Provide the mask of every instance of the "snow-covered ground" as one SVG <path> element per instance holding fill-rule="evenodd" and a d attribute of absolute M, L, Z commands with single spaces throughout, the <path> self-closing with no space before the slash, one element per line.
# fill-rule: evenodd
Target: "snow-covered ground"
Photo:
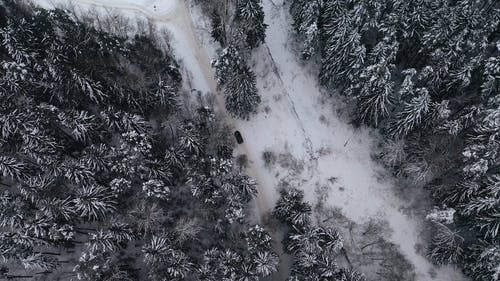
<path fill-rule="evenodd" d="M 395 195 L 394 181 L 383 168 L 370 158 L 377 135 L 373 131 L 366 129 L 356 129 L 340 118 L 334 109 L 340 104 L 332 105 L 332 99 L 325 102 L 315 75 L 311 73 L 310 67 L 302 65 L 291 47 L 291 22 L 282 0 L 263 0 L 268 27 L 266 43 L 255 51 L 252 62 L 263 101 L 260 112 L 249 121 L 229 120 L 243 135 L 245 142 L 237 148 L 237 154 L 246 154 L 249 160 L 248 173 L 259 182 L 259 196 L 256 207 L 262 215 L 270 210 L 277 198 L 276 188 L 280 182 L 285 181 L 305 190 L 307 200 L 315 202 L 317 187 L 329 187 L 328 204 L 339 208 L 347 218 L 357 223 L 363 223 L 375 218 L 386 221 L 391 231 L 387 239 L 398 246 L 406 259 L 414 266 L 417 281 L 458 281 L 466 279 L 452 267 L 436 268 L 425 257 L 418 253 L 416 247 L 420 242 L 421 220 L 404 213 L 406 202 Z M 72 3 L 88 7 L 93 6 L 115 8 L 129 15 L 136 13 L 157 23 L 160 28 L 166 27 L 172 35 L 171 44 L 186 73 L 193 88 L 206 93 L 216 93 L 216 84 L 210 60 L 215 54 L 215 46 L 208 36 L 208 25 L 198 9 L 192 7 L 187 1 L 179 0 L 76 0 Z M 277 157 L 275 165 L 266 165 L 262 156 L 264 151 L 273 151 Z M 60 0 L 38 0 L 45 6 L 66 1 Z M 219 109 L 223 111 L 223 97 L 219 94 L 216 99 Z"/>
<path fill-rule="evenodd" d="M 100 0 L 35 0 L 36 3 L 44 7 L 49 8 L 60 5 L 72 5 L 74 4 L 83 8 L 94 7 L 113 8 L 122 11 L 132 11 L 148 18 L 160 21 L 164 21 L 168 20 L 178 6 L 179 1 L 175 0 L 104 0 L 106 1 Z"/>

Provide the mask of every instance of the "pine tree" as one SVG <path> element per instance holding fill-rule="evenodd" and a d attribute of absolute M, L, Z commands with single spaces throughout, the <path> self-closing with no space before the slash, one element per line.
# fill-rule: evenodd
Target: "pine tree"
<path fill-rule="evenodd" d="M 240 272 L 241 274 L 242 257 L 237 253 L 229 249 L 223 250 L 215 248 L 212 248 L 205 251 L 203 257 L 203 263 L 199 270 L 199 276 L 204 280 L 236 280 Z"/>
<path fill-rule="evenodd" d="M 98 103 L 103 103 L 109 96 L 105 92 L 100 82 L 92 79 L 84 74 L 81 74 L 75 71 L 71 71 L 71 75 L 73 82 L 76 87 L 83 95 L 88 97 L 92 101 Z"/>
<path fill-rule="evenodd" d="M 171 147 L 166 150 L 165 157 L 164 157 L 166 162 L 169 167 L 172 167 L 176 169 L 180 169 L 184 167 L 185 163 L 185 157 L 180 147 L 178 148 Z"/>
<path fill-rule="evenodd" d="M 26 165 L 18 160 L 17 158 L 1 155 L 0 158 L 0 169 L 1 175 L 4 177 L 8 177 L 17 180 L 21 179 L 25 177 L 26 177 Z"/>
<path fill-rule="evenodd" d="M 94 173 L 87 167 L 81 162 L 74 159 L 68 158 L 61 165 L 61 173 L 68 182 L 78 185 L 83 184 L 90 184 L 95 182 Z"/>
<path fill-rule="evenodd" d="M 496 281 L 500 280 L 500 269 L 498 265 L 500 264 L 500 245 L 496 244 L 488 244 L 483 243 L 481 244 L 473 245 L 471 248 L 471 256 L 467 259 L 467 263 L 465 265 L 466 272 L 476 280 L 479 281 L 484 281 L 491 280 Z"/>
<path fill-rule="evenodd" d="M 193 269 L 193 264 L 189 260 L 187 255 L 180 251 L 173 251 L 168 257 L 166 261 L 162 265 L 160 269 L 162 271 L 159 276 L 165 276 L 159 280 L 165 280 L 164 278 L 166 277 L 171 280 L 182 280 L 189 276 Z"/>
<path fill-rule="evenodd" d="M 95 123 L 95 117 L 88 112 L 84 111 L 71 111 L 69 112 L 60 112 L 57 117 L 59 121 L 62 126 L 61 129 L 75 138 L 75 140 L 82 142 L 87 142 L 91 136 L 91 132 L 98 126 Z"/>
<path fill-rule="evenodd" d="M 78 189 L 76 192 L 75 198 L 71 201 L 75 204 L 75 211 L 80 217 L 90 221 L 103 219 L 105 217 L 109 214 L 116 210 L 116 202 L 114 197 L 110 191 L 106 188 L 102 186 L 96 185 L 92 185 L 88 186 L 84 186 Z"/>
<path fill-rule="evenodd" d="M 189 129 L 186 129 L 184 134 L 180 139 L 180 148 L 186 153 L 192 154 L 198 156 L 201 152 L 200 137 L 192 130 L 188 128 Z"/>
<path fill-rule="evenodd" d="M 404 102 L 401 109 L 395 113 L 394 118 L 389 125 L 388 132 L 391 136 L 396 137 L 402 137 L 406 136 L 414 130 L 418 126 L 421 124 L 425 117 L 429 112 L 431 103 L 431 99 L 428 92 L 425 88 L 415 89 L 415 96 L 411 98 L 408 102 Z"/>
<path fill-rule="evenodd" d="M 393 74 L 392 73 L 395 66 L 393 64 L 399 47 L 398 44 L 392 37 L 388 36 L 376 45 L 368 55 L 367 60 L 368 64 L 360 74 L 359 79 L 348 89 L 348 93 L 356 96 L 359 114 L 362 121 L 377 126 L 384 118 L 388 116 L 395 99 L 394 90 Z"/>
<path fill-rule="evenodd" d="M 345 281 L 366 281 L 366 280 L 363 274 L 360 273 L 355 270 L 349 269 L 343 269 L 339 275 L 340 280 Z"/>
<path fill-rule="evenodd" d="M 149 202 L 141 200 L 130 210 L 128 216 L 132 221 L 135 229 L 140 233 L 144 235 L 152 233 L 155 233 L 160 230 L 162 226 L 166 219 L 166 215 L 164 210 L 157 203 L 153 202 Z"/>
<path fill-rule="evenodd" d="M 500 131 L 500 124 L 497 117 L 500 111 L 500 96 L 491 97 L 487 102 L 487 106 L 477 118 L 477 122 L 473 127 L 473 132 L 467 140 L 469 145 L 467 145 L 462 153 L 466 164 L 463 168 L 463 172 L 468 176 L 473 177 L 478 177 L 486 174 L 491 166 L 495 166 L 500 159 L 500 155 L 496 153 L 499 149 L 500 144 L 496 141 L 499 137 Z"/>
<path fill-rule="evenodd" d="M 222 87 L 226 85 L 230 78 L 233 74 L 235 68 L 243 63 L 239 53 L 235 45 L 231 44 L 222 50 L 218 58 L 212 61 L 212 65 L 215 69 L 216 76 L 218 87 Z"/>
<path fill-rule="evenodd" d="M 213 61 L 212 64 L 216 71 L 216 76 L 219 87 L 223 88 L 226 101 L 226 109 L 233 115 L 239 118 L 245 119 L 249 119 L 250 115 L 256 112 L 257 108 L 261 101 L 261 99 L 257 91 L 256 84 L 256 79 L 255 75 L 240 56 L 240 55 L 235 46 L 231 44 L 227 48 L 223 49 L 218 59 Z"/>
<path fill-rule="evenodd" d="M 374 125 L 374 126 L 378 126 L 382 120 L 388 116 L 393 102 L 393 82 L 391 82 L 391 76 L 390 65 L 384 62 L 379 64 L 368 66 L 360 75 L 361 83 L 362 87 L 359 92 L 357 100 L 358 100 L 358 109 L 361 120 Z"/>
<path fill-rule="evenodd" d="M 172 249 L 170 245 L 170 241 L 165 237 L 153 236 L 149 242 L 143 247 L 144 261 L 148 264 L 159 264 L 164 262 L 172 251 Z"/>
<path fill-rule="evenodd" d="M 109 255 L 97 255 L 87 252 L 83 252 L 79 259 L 78 263 L 73 270 L 76 274 L 78 280 L 86 281 L 90 281 L 101 280 L 109 269 L 111 262 Z"/>
<path fill-rule="evenodd" d="M 386 7 L 392 3 L 384 0 L 358 0 L 353 2 L 352 16 L 355 26 L 360 28 L 360 30 L 366 32 L 370 30 L 375 28 L 377 29 L 381 27 L 381 22 L 383 18 L 384 12 L 390 7 Z M 389 30 L 384 30 L 387 37 L 387 31 Z"/>
<path fill-rule="evenodd" d="M 295 188 L 285 189 L 280 190 L 280 198 L 277 202 L 273 213 L 279 220 L 288 224 L 292 226 L 303 227 L 307 226 L 309 223 L 311 211 L 311 206 L 307 203 L 303 202 L 304 195 L 303 191 L 299 190 Z"/>
<path fill-rule="evenodd" d="M 260 104 L 261 100 L 256 87 L 256 79 L 255 75 L 248 67 L 243 65 L 235 71 L 232 77 L 230 77 L 227 85 L 224 90 L 224 93 L 226 97 L 226 109 L 234 116 L 244 119 L 249 119 L 251 114 L 256 113 L 258 105 Z"/>
<path fill-rule="evenodd" d="M 0 212 L 0 227 L 4 228 L 17 229 L 22 227 L 27 214 L 28 208 L 29 205 L 19 196 L 17 196 L 8 191 L 3 191 L 0 195 L 0 205 L 2 212 Z"/>
<path fill-rule="evenodd" d="M 293 0 L 290 6 L 290 11 L 294 20 L 294 27 L 299 36 L 304 39 L 302 45 L 302 58 L 307 60 L 312 56 L 318 54 L 319 50 L 319 38 L 320 32 L 319 27 L 320 11 L 322 7 L 321 1 L 317 0 L 310 1 L 298 0 Z"/>
<path fill-rule="evenodd" d="M 211 27 L 212 27 L 211 31 L 211 35 L 214 39 L 215 41 L 220 43 L 222 47 L 226 45 L 226 36 L 225 23 L 224 23 L 222 18 L 218 11 L 214 10 L 213 10 L 211 14 Z"/>
<path fill-rule="evenodd" d="M 429 256 L 433 262 L 440 265 L 449 264 L 454 264 L 460 260 L 461 260 L 463 253 L 463 248 L 464 238 L 460 234 L 460 233 L 451 229 L 447 226 L 443 224 L 434 222 L 435 230 L 434 236 L 431 243 L 429 251 Z"/>
<path fill-rule="evenodd" d="M 247 1 L 237 1 L 236 14 L 236 18 L 235 20 L 242 29 L 245 34 L 245 42 L 249 48 L 255 48 L 265 41 L 265 31 L 267 26 L 264 22 L 264 14 L 262 6 L 260 0 L 249 0 Z"/>
<path fill-rule="evenodd" d="M 226 189 L 226 192 L 234 194 L 241 195 L 241 199 L 245 202 L 249 202 L 255 197 L 257 193 L 257 189 L 255 181 L 251 178 L 243 174 L 237 173 L 239 174 L 233 173 L 231 178 L 228 182 L 229 189 Z"/>
<path fill-rule="evenodd" d="M 494 94 L 500 92 L 500 59 L 496 57 L 491 57 L 487 59 L 485 64 L 484 77 L 484 81 L 481 87 L 481 92 L 484 97 L 489 97 Z"/>
<path fill-rule="evenodd" d="M 300 280 L 329 280 L 337 276 L 339 272 L 339 268 L 335 261 L 340 252 L 343 247 L 343 241 L 339 233 L 332 229 L 320 227 L 308 227 L 302 230 L 292 230 L 288 235 L 286 242 L 286 251 L 292 255 L 294 259 L 293 262 L 292 273 L 294 277 Z"/>
<path fill-rule="evenodd" d="M 117 242 L 111 234 L 111 233 L 105 231 L 101 229 L 94 233 L 90 233 L 89 239 L 87 243 L 87 248 L 89 253 L 96 254 L 101 254 L 107 252 L 114 252 L 118 250 L 118 246 L 116 242 Z"/>
<path fill-rule="evenodd" d="M 25 258 L 21 259 L 21 263 L 22 263 L 25 269 L 30 270 L 54 270 L 57 266 L 57 262 L 56 258 L 50 256 L 39 254 L 34 254 L 30 255 Z"/>
<path fill-rule="evenodd" d="M 322 63 L 320 75 L 320 80 L 323 84 L 336 86 L 337 87 L 350 84 L 358 76 L 363 64 L 365 57 L 366 49 L 361 43 L 361 36 L 354 24 L 346 5 L 341 1 L 327 1 L 324 6 L 324 10 L 321 16 L 321 36 L 323 41 L 322 58 Z"/>
<path fill-rule="evenodd" d="M 177 98 L 177 90 L 173 83 L 169 82 L 170 77 L 165 77 L 159 76 L 157 84 L 153 87 L 153 96 L 150 101 L 152 107 L 158 106 L 162 106 L 170 112 L 176 109 L 178 103 Z"/>
<path fill-rule="evenodd" d="M 277 255 L 273 252 L 272 245 L 272 238 L 261 226 L 257 225 L 248 230 L 246 234 L 246 238 L 250 255 L 250 260 L 255 268 L 255 274 L 264 277 L 268 276 L 277 271 L 279 259 Z"/>

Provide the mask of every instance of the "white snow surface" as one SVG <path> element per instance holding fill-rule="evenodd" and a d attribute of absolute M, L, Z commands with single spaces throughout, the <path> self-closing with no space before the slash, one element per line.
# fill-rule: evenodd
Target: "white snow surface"
<path fill-rule="evenodd" d="M 393 231 L 389 240 L 399 246 L 403 255 L 414 265 L 417 281 L 453 281 L 468 280 L 452 267 L 435 267 L 423 256 L 417 252 L 416 247 L 420 240 L 419 236 L 422 220 L 404 213 L 405 202 L 394 194 L 394 181 L 383 168 L 371 156 L 377 137 L 376 133 L 366 128 L 356 129 L 339 117 L 335 110 L 342 102 L 332 106 L 332 100 L 324 98 L 316 76 L 307 65 L 302 63 L 292 48 L 291 39 L 291 20 L 282 0 L 263 0 L 268 27 L 266 43 L 254 52 L 252 66 L 257 76 L 258 87 L 263 101 L 260 112 L 249 121 L 229 120 L 243 135 L 245 142 L 237 148 L 237 154 L 246 154 L 249 160 L 248 172 L 259 184 L 258 210 L 262 215 L 271 210 L 278 196 L 276 189 L 280 181 L 286 180 L 304 190 L 308 201 L 314 202 L 316 198 L 315 187 L 332 185 L 332 179 L 336 178 L 335 189 L 331 188 L 328 203 L 339 208 L 351 220 L 359 224 L 375 217 L 386 220 Z M 172 35 L 171 44 L 192 87 L 205 93 L 217 93 L 214 72 L 209 62 L 215 55 L 216 46 L 210 38 L 208 32 L 208 22 L 197 8 L 183 0 L 75 0 L 70 2 L 83 8 L 98 7 L 117 9 L 126 15 L 146 17 L 157 24 L 159 28 L 167 28 Z M 286 168 L 267 168 L 262 157 L 263 151 L 273 151 L 278 154 L 287 152 L 305 167 L 303 171 L 295 173 Z M 65 0 L 35 0 L 44 7 L 69 3 Z M 223 110 L 223 98 L 221 94 L 217 94 L 218 109 Z"/>
<path fill-rule="evenodd" d="M 179 0 L 36 0 L 34 1 L 44 7 L 50 8 L 51 7 L 57 6 L 57 4 L 76 4 L 79 6 L 91 6 L 108 8 L 112 8 L 123 11 L 133 11 L 149 18 L 164 20 L 169 17 L 178 5 Z"/>

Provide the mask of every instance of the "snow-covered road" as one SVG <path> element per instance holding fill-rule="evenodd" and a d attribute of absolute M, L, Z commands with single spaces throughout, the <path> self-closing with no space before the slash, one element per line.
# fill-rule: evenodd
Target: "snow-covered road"
<path fill-rule="evenodd" d="M 266 44 L 256 50 L 254 54 L 253 68 L 258 78 L 258 85 L 263 101 L 260 112 L 249 121 L 235 120 L 230 121 L 243 135 L 245 143 L 237 148 L 237 153 L 246 154 L 249 160 L 248 172 L 259 184 L 258 210 L 263 214 L 271 209 L 277 197 L 276 186 L 284 180 L 305 190 L 307 200 L 315 202 L 317 187 L 328 186 L 330 194 L 328 203 L 341 209 L 347 218 L 360 224 L 375 217 L 387 221 L 392 231 L 388 239 L 400 247 L 403 254 L 414 266 L 417 281 L 455 281 L 464 280 L 461 274 L 450 268 L 437 268 L 417 252 L 416 246 L 419 242 L 420 221 L 404 213 L 405 202 L 395 195 L 393 180 L 389 177 L 380 178 L 380 174 L 387 174 L 382 167 L 371 159 L 375 137 L 373 132 L 367 129 L 355 129 L 337 115 L 330 102 L 323 102 L 322 94 L 315 75 L 297 59 L 290 42 L 291 22 L 282 0 L 263 0 L 268 27 Z M 171 44 L 193 87 L 205 93 L 217 93 L 213 70 L 210 65 L 210 58 L 214 56 L 215 48 L 207 33 L 208 23 L 197 9 L 190 6 L 187 0 L 76 0 L 72 2 L 87 8 L 93 6 L 118 9 L 128 15 L 139 14 L 158 24 L 159 28 L 167 28 L 172 36 Z M 263 151 L 273 151 L 277 156 L 277 163 L 271 167 L 267 166 L 262 157 Z M 58 3 L 66 1 L 60 0 L 38 0 L 41 4 L 52 6 L 52 1 Z M 219 94 L 216 99 L 219 109 L 223 110 L 223 97 Z"/>

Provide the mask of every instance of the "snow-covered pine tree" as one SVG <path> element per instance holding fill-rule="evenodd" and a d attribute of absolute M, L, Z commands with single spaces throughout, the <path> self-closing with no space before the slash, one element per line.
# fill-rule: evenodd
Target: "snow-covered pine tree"
<path fill-rule="evenodd" d="M 166 150 L 164 158 L 168 166 L 173 168 L 174 169 L 180 169 L 184 167 L 185 163 L 185 157 L 180 146 L 178 147 L 171 147 Z"/>
<path fill-rule="evenodd" d="M 218 11 L 214 9 L 211 14 L 211 35 L 214 39 L 215 41 L 220 43 L 221 47 L 226 45 L 226 33 L 225 24 L 223 21 L 223 19 Z"/>
<path fill-rule="evenodd" d="M 0 155 L 0 172 L 2 177 L 10 178 L 13 179 L 17 180 L 25 178 L 27 175 L 27 170 L 26 172 L 27 167 L 25 163 L 22 162 L 18 159 L 13 157 Z"/>
<path fill-rule="evenodd" d="M 154 280 L 185 280 L 189 276 L 193 275 L 194 270 L 193 265 L 188 256 L 183 252 L 179 250 L 172 250 L 163 262 L 154 267 L 152 267 L 149 276 Z"/>
<path fill-rule="evenodd" d="M 354 26 L 358 27 L 361 31 L 366 32 L 372 32 L 381 28 L 381 22 L 385 15 L 384 14 L 388 9 L 392 1 L 378 0 L 358 0 L 356 1 L 352 1 L 353 8 L 352 11 L 352 15 Z M 386 35 L 388 30 L 385 30 Z"/>
<path fill-rule="evenodd" d="M 198 156 L 201 152 L 202 146 L 201 148 L 200 136 L 193 130 L 188 128 L 184 130 L 184 133 L 182 137 L 181 135 L 180 142 L 180 147 L 184 152 L 187 155 L 193 155 Z"/>
<path fill-rule="evenodd" d="M 75 207 L 75 213 L 83 219 L 89 221 L 100 220 L 104 218 L 109 214 L 116 210 L 116 202 L 114 197 L 111 191 L 106 187 L 94 184 L 80 187 L 76 191 L 75 197 L 72 201 Z"/>
<path fill-rule="evenodd" d="M 90 281 L 99 280 L 103 278 L 108 272 L 111 266 L 111 256 L 102 254 L 98 255 L 94 254 L 84 251 L 80 257 L 77 264 L 73 269 L 77 279 L 83 281 Z"/>
<path fill-rule="evenodd" d="M 230 249 L 224 249 L 212 248 L 205 251 L 203 255 L 203 263 L 199 270 L 199 275 L 202 280 L 208 280 L 212 281 L 219 280 L 236 280 L 239 275 L 243 273 L 242 268 L 246 264 L 242 263 L 243 257 L 239 253 L 234 251 Z"/>
<path fill-rule="evenodd" d="M 215 75 L 217 80 L 217 84 L 219 88 L 225 86 L 234 71 L 234 68 L 244 63 L 236 47 L 232 44 L 222 50 L 217 59 L 212 60 L 212 65 L 215 69 Z"/>
<path fill-rule="evenodd" d="M 277 202 L 273 212 L 273 215 L 281 221 L 288 224 L 292 226 L 301 227 L 307 226 L 310 222 L 311 206 L 307 203 L 303 202 L 304 194 L 301 190 L 294 188 L 286 189 L 284 188 L 280 190 L 280 198 Z"/>
<path fill-rule="evenodd" d="M 95 117 L 87 111 L 80 111 L 73 110 L 66 112 L 60 112 L 57 116 L 60 125 L 60 129 L 69 135 L 73 137 L 76 141 L 81 142 L 88 142 L 91 137 L 93 132 L 97 126 Z"/>
<path fill-rule="evenodd" d="M 127 216 L 131 221 L 133 226 L 137 231 L 140 234 L 144 236 L 151 234 L 157 233 L 161 228 L 166 219 L 166 215 L 164 209 L 160 207 L 158 203 L 142 200 L 138 200 L 131 209 L 129 214 Z"/>
<path fill-rule="evenodd" d="M 264 43 L 266 34 L 265 33 L 267 26 L 264 22 L 264 15 L 263 8 L 261 4 L 261 0 L 246 0 L 244 1 L 237 1 L 235 22 L 243 29 L 246 36 L 246 43 L 249 48 L 253 48 L 257 47 L 261 44 Z"/>
<path fill-rule="evenodd" d="M 319 26 L 320 12 L 322 8 L 322 1 L 318 0 L 306 1 L 308 0 L 292 0 L 290 6 L 290 12 L 294 20 L 294 29 L 303 41 L 302 46 L 302 58 L 307 60 L 312 56 L 318 54 L 319 50 Z"/>
<path fill-rule="evenodd" d="M 249 260 L 251 261 L 253 269 L 255 276 L 266 277 L 270 275 L 278 270 L 279 258 L 273 250 L 272 239 L 270 235 L 259 225 L 255 225 L 249 229 L 246 233 L 246 237 L 249 254 L 250 255 Z"/>
<path fill-rule="evenodd" d="M 414 96 L 408 101 L 403 103 L 400 109 L 396 111 L 392 120 L 388 125 L 388 132 L 392 137 L 397 138 L 405 137 L 421 124 L 425 117 L 429 112 L 431 103 L 431 99 L 427 89 L 423 88 L 419 88 L 414 90 Z"/>
<path fill-rule="evenodd" d="M 323 84 L 337 86 L 349 86 L 357 77 L 362 69 L 365 58 L 366 49 L 361 42 L 361 35 L 358 30 L 353 21 L 352 16 L 347 7 L 347 4 L 342 1 L 326 1 L 320 18 L 321 26 L 320 32 L 323 43 L 322 50 L 322 63 L 320 75 L 320 80 Z"/>
<path fill-rule="evenodd" d="M 483 80 L 481 87 L 481 92 L 484 98 L 486 98 L 496 94 L 500 92 L 500 57 L 491 57 L 486 60 L 484 67 Z M 498 51 L 500 51 L 500 47 L 499 49 Z"/>
<path fill-rule="evenodd" d="M 97 255 L 102 254 L 108 252 L 116 252 L 119 248 L 117 241 L 112 234 L 101 229 L 93 233 L 90 233 L 89 238 L 86 244 L 87 250 L 92 254 Z"/>
<path fill-rule="evenodd" d="M 467 1 L 457 1 L 454 5 L 445 1 L 438 1 L 442 3 L 436 10 L 433 21 L 428 30 L 422 37 L 422 48 L 421 53 L 429 54 L 429 60 L 430 64 L 434 70 L 430 77 L 430 81 L 434 87 L 441 91 L 446 92 L 456 90 L 462 90 L 470 85 L 473 73 L 480 66 L 484 54 L 490 52 L 486 50 L 489 45 L 488 36 L 496 31 L 499 20 L 498 13 L 498 5 L 490 3 L 478 1 L 473 2 Z"/>
<path fill-rule="evenodd" d="M 398 47 L 396 42 L 391 43 L 387 42 L 381 42 L 370 52 L 369 59 L 370 64 L 363 69 L 359 76 L 358 84 L 354 85 L 349 91 L 353 93 L 357 100 L 359 116 L 362 121 L 377 126 L 388 116 L 394 101 L 394 83 L 392 79 L 392 72 L 394 68 L 393 62 Z"/>
<path fill-rule="evenodd" d="M 434 263 L 441 265 L 454 264 L 462 259 L 463 251 L 463 247 L 464 239 L 458 231 L 451 229 L 447 226 L 438 222 L 434 222 L 434 226 L 435 232 L 430 246 L 428 255 Z"/>
<path fill-rule="evenodd" d="M 353 269 L 342 269 L 339 275 L 340 280 L 344 281 L 366 281 L 366 279 L 363 274 Z"/>
<path fill-rule="evenodd" d="M 261 97 L 258 93 L 256 85 L 256 79 L 255 75 L 247 65 L 240 65 L 235 71 L 230 78 L 224 90 L 224 93 L 226 97 L 226 107 L 229 112 L 235 116 L 244 119 L 249 119 L 251 114 L 256 113 L 259 105 L 261 101 Z"/>
<path fill-rule="evenodd" d="M 466 259 L 465 266 L 465 271 L 477 281 L 500 281 L 500 246 L 498 242 L 488 243 L 483 242 L 470 247 L 471 251 L 471 255 Z"/>
<path fill-rule="evenodd" d="M 54 270 L 57 266 L 57 260 L 55 257 L 41 254 L 37 253 L 38 254 L 33 254 L 21 259 L 21 262 L 23 266 L 26 270 L 38 270 L 47 271 Z"/>
<path fill-rule="evenodd" d="M 164 107 L 164 109 L 170 112 L 176 109 L 178 104 L 177 95 L 177 89 L 171 84 L 170 77 L 166 77 L 158 76 L 158 81 L 156 85 L 154 85 L 152 93 L 153 93 L 151 99 L 152 99 L 151 103 Z"/>
<path fill-rule="evenodd" d="M 500 154 L 497 152 L 500 151 L 500 143 L 497 141 L 500 137 L 500 124 L 499 120 L 500 110 L 500 95 L 496 95 L 488 99 L 486 106 L 478 117 L 476 122 L 473 126 L 473 131 L 467 139 L 467 144 L 462 154 L 464 157 L 464 161 L 466 164 L 463 168 L 463 172 L 470 177 L 480 177 L 488 173 L 492 168 L 497 167 L 500 160 Z"/>
<path fill-rule="evenodd" d="M 281 221 L 288 224 L 290 228 L 283 241 L 285 251 L 293 257 L 293 263 L 289 280 L 326 280 L 343 277 L 339 275 L 342 271 L 334 261 L 343 248 L 343 240 L 339 233 L 334 229 L 325 227 L 317 227 L 310 225 L 310 205 L 303 201 L 303 192 L 295 188 L 290 188 L 280 190 L 280 197 L 274 209 L 273 214 Z M 339 279 L 342 280 L 350 280 L 348 279 Z"/>

